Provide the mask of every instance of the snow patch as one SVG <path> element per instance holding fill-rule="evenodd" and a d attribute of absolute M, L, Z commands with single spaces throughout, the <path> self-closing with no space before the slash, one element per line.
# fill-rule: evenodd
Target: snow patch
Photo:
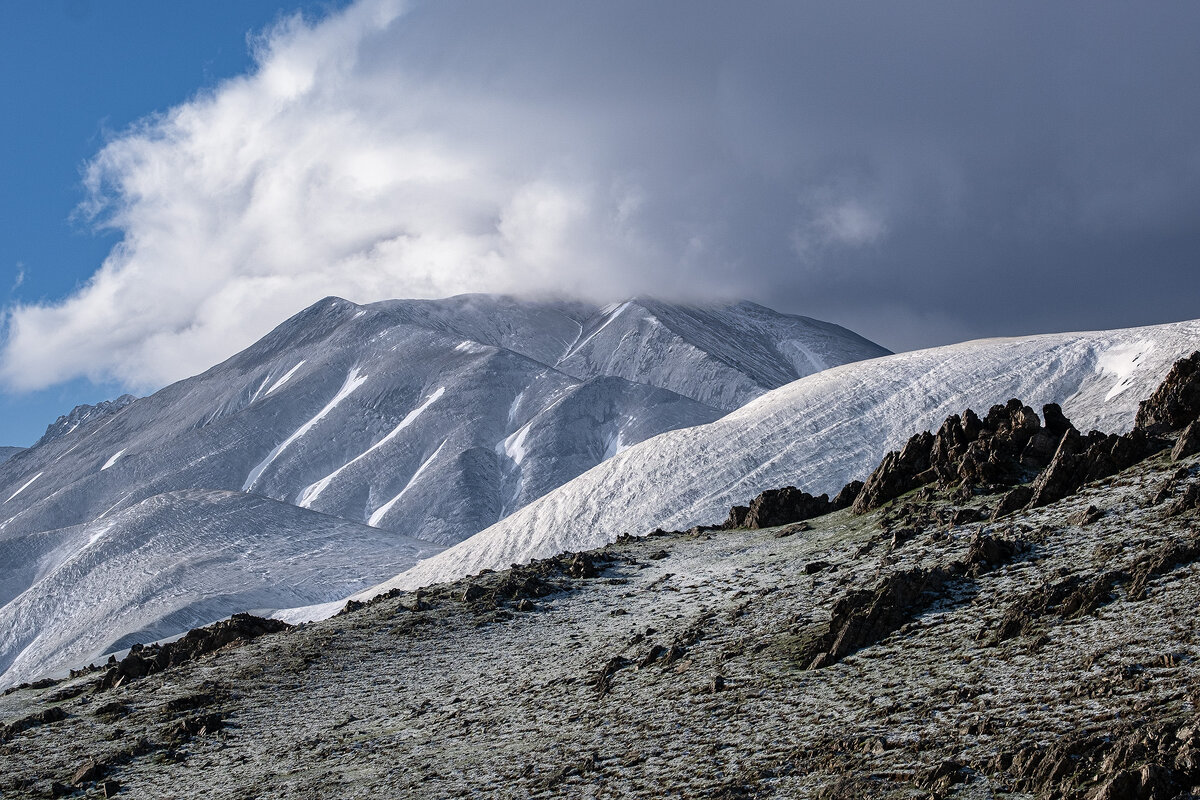
<path fill-rule="evenodd" d="M 497 449 L 502 450 L 504 454 L 518 465 L 522 463 L 526 455 L 525 442 L 532 424 L 532 420 L 504 440 Z"/>
<path fill-rule="evenodd" d="M 609 436 L 606 441 L 606 447 L 603 460 L 607 460 L 627 449 L 631 446 L 623 442 L 623 431 L 617 430 L 614 434 Z"/>
<path fill-rule="evenodd" d="M 302 360 L 292 368 L 284 375 L 267 389 L 263 397 L 268 396 L 281 387 L 306 363 L 306 360 Z"/>
<path fill-rule="evenodd" d="M 368 376 L 359 373 L 358 368 L 352 369 L 343 385 L 331 401 L 316 415 L 301 426 L 283 442 L 275 447 L 249 474 L 242 488 L 243 492 L 249 491 L 267 467 L 288 447 L 303 436 L 343 400 L 357 389 L 367 380 Z M 298 369 L 300 364 L 291 371 Z"/>
<path fill-rule="evenodd" d="M 488 349 L 485 345 L 469 340 L 465 340 L 455 347 L 455 351 L 470 353 L 477 353 L 484 352 Z"/>
<path fill-rule="evenodd" d="M 1105 396 L 1105 401 L 1111 400 L 1135 385 L 1134 373 L 1146 356 L 1157 346 L 1155 341 L 1147 339 L 1138 342 L 1112 347 L 1097 357 L 1096 372 L 1113 374 L 1117 378 L 1116 382 Z"/>
<path fill-rule="evenodd" d="M 122 449 L 107 460 L 105 464 L 101 467 L 101 471 L 107 470 L 117 462 L 126 451 L 126 449 Z"/>
<path fill-rule="evenodd" d="M 391 509 L 417 481 L 429 465 L 434 461 L 445 445 L 447 440 L 443 440 L 435 452 L 422 463 L 400 492 L 371 515 L 367 524 L 372 527 L 379 527 L 379 523 L 383 520 Z"/>
<path fill-rule="evenodd" d="M 367 456 L 389 442 L 418 418 L 422 412 L 439 399 L 445 393 L 445 387 L 438 387 L 421 405 L 409 412 L 393 430 L 365 451 L 320 480 L 305 488 L 298 497 L 297 505 L 308 508 L 341 472 Z"/>

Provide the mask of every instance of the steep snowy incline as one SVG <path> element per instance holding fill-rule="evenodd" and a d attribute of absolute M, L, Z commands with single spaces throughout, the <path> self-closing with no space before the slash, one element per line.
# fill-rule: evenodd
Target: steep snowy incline
<path fill-rule="evenodd" d="M 663 434 L 626 450 L 463 543 L 360 595 L 364 598 L 392 587 L 412 588 L 562 552 L 584 550 L 609 542 L 622 532 L 644 533 L 653 527 L 680 528 L 723 520 L 730 506 L 745 502 L 764 489 L 792 485 L 814 493 L 834 492 L 850 479 L 863 479 L 887 451 L 899 447 L 913 432 L 937 427 L 945 417 L 970 407 L 982 413 L 993 404 L 1015 396 L 1034 406 L 1057 401 L 1080 430 L 1120 431 L 1131 427 L 1138 403 L 1156 387 L 1174 361 L 1200 348 L 1200 320 L 1196 321 L 1132 329 L 979 341 L 909 353 L 838 367 L 800 380 L 768 394 L 712 424 Z"/>
<path fill-rule="evenodd" d="M 6 685 L 79 665 L 134 643 L 157 640 L 247 610 L 264 611 L 331 600 L 366 586 L 439 551 L 437 546 L 243 493 L 194 490 L 158 495 L 99 522 L 0 541 L 0 590 L 6 603 L 0 610 L 0 669 Z"/>

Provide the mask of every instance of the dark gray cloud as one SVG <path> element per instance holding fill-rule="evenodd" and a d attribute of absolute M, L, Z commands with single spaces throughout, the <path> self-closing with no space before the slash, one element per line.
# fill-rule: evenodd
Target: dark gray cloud
<path fill-rule="evenodd" d="M 115 139 L 97 157 L 89 174 L 96 210 L 126 237 L 89 286 L 60 304 L 15 309 L 4 363 L 9 380 L 44 385 L 80 373 L 154 383 L 195 370 L 249 342 L 287 314 L 329 292 L 358 301 L 470 291 L 576 292 L 597 298 L 642 293 L 685 299 L 737 296 L 843 323 L 897 350 L 973 337 L 1160 322 L 1200 315 L 1200 210 L 1199 7 L 1192 4 L 868 3 L 423 2 L 404 9 L 393 0 L 362 0 L 343 13 L 312 25 L 296 21 L 263 35 L 258 70 Z"/>

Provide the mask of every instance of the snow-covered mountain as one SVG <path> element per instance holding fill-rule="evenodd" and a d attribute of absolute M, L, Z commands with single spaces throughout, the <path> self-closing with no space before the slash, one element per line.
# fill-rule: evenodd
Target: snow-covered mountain
<path fill-rule="evenodd" d="M 945 417 L 970 407 L 982 413 L 993 404 L 1015 396 L 1036 407 L 1057 401 L 1079 429 L 1113 432 L 1131 429 L 1138 404 L 1160 383 L 1174 361 L 1200 348 L 1200 320 L 1181 323 L 1110 331 L 985 340 L 907 353 L 831 369 L 774 390 L 712 424 L 666 433 L 630 449 L 550 493 L 474 537 L 357 596 L 363 599 L 393 587 L 413 588 L 563 552 L 586 550 L 607 543 L 623 532 L 644 533 L 654 527 L 677 528 L 722 521 L 733 504 L 743 504 L 764 489 L 793 485 L 814 493 L 833 493 L 851 479 L 864 479 L 887 451 L 898 448 L 913 432 L 937 427 Z"/>
<path fill-rule="evenodd" d="M 84 660 L 115 645 L 167 635 L 248 607 L 275 608 L 332 600 L 396 573 L 441 546 L 459 542 L 630 446 L 668 430 L 711 422 L 750 399 L 824 367 L 886 354 L 882 348 L 836 325 L 772 311 L 750 303 L 696 309 L 637 299 L 603 308 L 572 302 L 530 302 L 495 296 L 463 296 L 437 301 L 390 301 L 364 306 L 329 297 L 287 321 L 254 345 L 206 372 L 145 397 L 83 407 L 57 421 L 38 444 L 0 464 L 0 657 L 0 684 Z M 328 566 L 330 531 L 346 539 L 345 570 Z M 254 541 L 253 569 L 233 569 Z M 161 553 L 159 566 L 147 571 L 147 552 Z M 359 564 L 357 585 L 348 585 L 352 561 Z"/>

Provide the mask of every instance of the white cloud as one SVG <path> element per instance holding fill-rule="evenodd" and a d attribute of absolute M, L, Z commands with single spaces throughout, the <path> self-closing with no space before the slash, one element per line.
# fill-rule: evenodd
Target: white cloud
<path fill-rule="evenodd" d="M 877 244 L 887 235 L 888 225 L 881 209 L 883 204 L 854 197 L 837 197 L 826 190 L 818 192 L 805 205 L 804 212 L 792 232 L 791 241 L 793 249 L 803 262 L 813 263 L 832 248 L 856 248 Z"/>
<path fill-rule="evenodd" d="M 490 122 L 518 126 L 533 110 L 449 93 L 435 82 L 417 83 L 396 60 L 378 55 L 394 43 L 402 8 L 389 0 L 367 0 L 313 27 L 293 17 L 256 41 L 257 70 L 138 126 L 107 145 L 87 168 L 88 212 L 125 236 L 88 284 L 63 302 L 12 308 L 2 376 L 16 389 L 38 388 L 80 375 L 138 386 L 157 385 L 195 373 L 250 343 L 287 316 L 329 293 L 360 302 L 405 296 L 440 296 L 469 291 L 548 291 L 560 286 L 562 268 L 578 273 L 574 286 L 585 293 L 611 293 L 620 277 L 605 271 L 608 263 L 631 269 L 638 249 L 626 240 L 625 227 L 637 200 L 637 185 L 607 196 L 591 189 L 587 176 L 564 177 L 523 139 L 475 133 Z"/>
<path fill-rule="evenodd" d="M 742 296 L 820 317 L 849 293 L 860 303 L 908 302 L 917 321 L 973 289 L 963 258 L 1006 258 L 1012 230 L 1031 229 L 1032 244 L 1066 240 L 1088 216 L 1088 198 L 1127 197 L 1128 175 L 1167 175 L 1137 196 L 1176 210 L 1172 228 L 1193 235 L 1195 171 L 1173 169 L 1196 149 L 1177 116 L 1194 90 L 1183 78 L 1164 89 L 1161 76 L 1194 73 L 1166 67 L 1197 58 L 1185 24 L 1146 28 L 1151 47 L 1123 36 L 1098 49 L 1072 19 L 1050 27 L 1056 35 L 1029 41 L 1027 13 L 1006 3 L 930 20 L 903 5 L 765 3 L 748 10 L 722 4 L 491 2 L 360 1 L 315 24 L 294 17 L 253 40 L 256 68 L 110 140 L 86 169 L 87 211 L 122 240 L 87 283 L 65 299 L 10 307 L 0 377 L 12 389 L 35 389 L 83 375 L 144 390 L 198 372 L 251 343 L 287 316 L 331 293 L 357 302 L 481 291 L 581 294 L 597 299 L 645 292 L 677 299 Z M 1151 99 L 1136 115 L 1114 114 L 1112 96 L 1132 79 Z M 1014 292 L 1045 275 L 1044 265 L 988 264 L 1023 274 L 1003 283 Z M 1017 304 L 995 302 L 1006 326 Z M 1161 224 L 1132 217 L 1139 231 Z M 1120 203 L 1091 214 L 1107 220 Z M 1054 204 L 1034 204 L 1050 189 Z M 1155 140 L 1144 152 L 1128 144 Z"/>

